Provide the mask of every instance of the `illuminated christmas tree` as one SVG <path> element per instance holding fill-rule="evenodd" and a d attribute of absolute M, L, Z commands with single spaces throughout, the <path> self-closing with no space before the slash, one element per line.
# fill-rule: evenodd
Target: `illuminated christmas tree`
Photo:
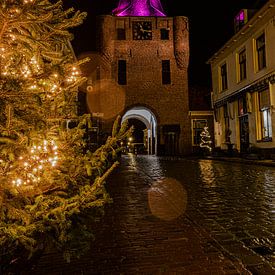
<path fill-rule="evenodd" d="M 76 109 L 77 88 L 85 79 L 80 75 L 79 65 L 86 60 L 76 61 L 70 42 L 73 38 L 69 29 L 82 23 L 87 14 L 71 9 L 63 10 L 62 1 L 35 0 L 2 0 L 0 6 L 0 248 L 0 273 L 7 267 L 21 258 L 28 257 L 50 244 L 63 251 L 68 260 L 74 251 L 82 251 L 89 242 L 92 232 L 87 226 L 83 225 L 83 217 L 89 215 L 95 219 L 102 211 L 102 206 L 111 201 L 104 187 L 105 179 L 117 164 L 116 157 L 120 142 L 127 134 L 127 124 L 120 128 L 119 117 L 114 127 L 113 136 L 108 138 L 107 142 L 95 152 L 89 152 L 89 146 L 84 137 L 87 130 L 91 125 L 89 115 L 77 117 Z M 70 129 L 66 127 L 68 120 L 78 121 L 77 127 Z"/>
<path fill-rule="evenodd" d="M 208 130 L 208 126 L 205 126 L 203 130 L 200 134 L 201 138 L 200 147 L 202 148 L 204 148 L 208 151 L 206 152 L 211 152 L 212 150 L 212 144 L 211 137 Z"/>

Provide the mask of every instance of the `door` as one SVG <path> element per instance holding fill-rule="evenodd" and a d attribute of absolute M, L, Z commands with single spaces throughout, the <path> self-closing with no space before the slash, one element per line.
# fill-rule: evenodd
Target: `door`
<path fill-rule="evenodd" d="M 246 115 L 239 118 L 240 126 L 240 151 L 243 152 L 247 152 L 249 147 L 249 130 L 248 115 Z"/>
<path fill-rule="evenodd" d="M 165 155 L 171 155 L 169 156 L 177 155 L 178 153 L 178 137 L 177 133 L 173 132 L 169 132 L 165 134 Z"/>

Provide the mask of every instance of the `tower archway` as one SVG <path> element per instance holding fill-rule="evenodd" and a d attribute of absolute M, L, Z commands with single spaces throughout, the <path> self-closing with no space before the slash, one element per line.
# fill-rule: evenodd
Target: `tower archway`
<path fill-rule="evenodd" d="M 157 137 L 157 122 L 156 117 L 153 112 L 149 109 L 145 107 L 141 106 L 137 107 L 134 107 L 128 110 L 122 117 L 121 123 L 122 123 L 126 120 L 133 119 L 141 120 L 139 121 L 143 122 L 146 127 L 145 136 L 146 134 L 146 145 L 148 154 L 157 154 L 157 142 L 158 144 Z"/>

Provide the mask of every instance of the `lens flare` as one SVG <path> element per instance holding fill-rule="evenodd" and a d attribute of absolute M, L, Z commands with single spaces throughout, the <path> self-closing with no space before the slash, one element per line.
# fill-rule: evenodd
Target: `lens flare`
<path fill-rule="evenodd" d="M 187 204 L 187 193 L 184 187 L 180 182 L 173 178 L 165 178 L 154 183 L 151 187 L 148 192 L 148 201 L 151 212 L 153 215 L 163 220 L 169 221 L 177 218 L 185 212 Z"/>
<path fill-rule="evenodd" d="M 86 99 L 89 110 L 92 113 L 102 113 L 102 119 L 106 120 L 114 118 L 124 110 L 125 106 L 125 93 L 123 89 L 116 83 L 112 80 L 105 79 L 96 82 L 89 91 L 87 89 L 87 95 Z"/>

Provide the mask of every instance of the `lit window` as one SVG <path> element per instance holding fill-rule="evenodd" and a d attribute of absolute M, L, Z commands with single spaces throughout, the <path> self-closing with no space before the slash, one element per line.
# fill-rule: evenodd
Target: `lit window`
<path fill-rule="evenodd" d="M 225 63 L 220 67 L 220 71 L 221 85 L 221 91 L 223 91 L 227 89 L 228 88 L 227 79 L 227 70 L 226 63 Z"/>
<path fill-rule="evenodd" d="M 272 137 L 272 133 L 271 116 L 270 101 L 269 90 L 262 91 L 264 92 L 259 93 L 259 108 L 261 119 L 261 124 L 262 132 L 261 130 L 262 136 L 262 140 L 270 141 Z"/>
<path fill-rule="evenodd" d="M 245 49 L 240 52 L 238 58 L 239 56 L 239 61 L 238 59 L 239 65 L 239 79 L 240 81 L 246 79 L 246 51 Z"/>
<path fill-rule="evenodd" d="M 248 19 L 247 14 L 247 10 L 244 9 L 242 10 L 236 15 L 234 19 L 234 23 L 235 33 L 237 32 L 247 23 Z"/>
<path fill-rule="evenodd" d="M 193 146 L 199 146 L 201 141 L 201 137 L 200 135 L 203 130 L 206 125 L 207 127 L 207 120 L 203 119 L 193 119 L 192 122 L 192 134 L 193 138 L 192 140 Z"/>
<path fill-rule="evenodd" d="M 270 140 L 268 139 L 272 138 L 272 133 L 271 118 L 270 109 L 265 109 L 261 111 L 262 115 L 262 136 L 263 140 Z"/>
<path fill-rule="evenodd" d="M 266 59 L 265 42 L 265 35 L 263 34 L 257 38 L 256 41 L 256 56 L 257 66 L 257 70 L 260 70 L 266 67 Z"/>

